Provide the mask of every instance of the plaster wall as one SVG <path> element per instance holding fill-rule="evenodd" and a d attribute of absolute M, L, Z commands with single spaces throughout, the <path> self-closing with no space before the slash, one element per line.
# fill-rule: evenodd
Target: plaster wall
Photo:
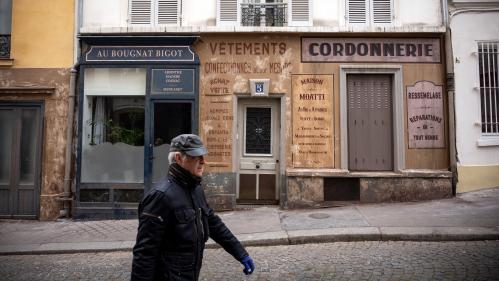
<path fill-rule="evenodd" d="M 129 0 L 109 0 L 105 1 L 93 0 L 83 0 L 83 19 L 82 23 L 84 28 L 95 27 L 112 27 L 116 28 L 113 32 L 126 32 L 132 30 L 137 31 L 137 28 L 128 29 L 128 18 Z M 429 26 L 442 26 L 442 16 L 441 1 L 427 0 L 412 1 L 406 0 L 402 0 L 398 1 L 394 0 L 393 8 L 394 14 L 394 22 L 391 26 L 411 26 L 416 32 L 418 27 Z M 195 1 L 197 0 L 182 0 L 181 3 L 182 16 L 181 27 L 215 27 L 217 15 L 217 0 Z M 311 0 L 311 6 L 313 25 L 315 27 L 348 27 L 345 18 L 345 5 L 346 1 L 338 0 L 331 1 L 325 0 Z M 385 26 L 381 26 L 371 29 L 362 25 L 350 27 L 355 30 L 384 31 Z M 158 30 L 153 27 L 150 31 Z M 97 28 L 92 30 L 100 31 Z"/>
<path fill-rule="evenodd" d="M 128 17 L 129 1 L 127 0 L 108 0 L 104 1 L 98 0 L 83 0 L 82 22 L 83 26 L 110 27 L 115 27 L 126 26 Z"/>
<path fill-rule="evenodd" d="M 63 68 L 73 66 L 74 21 L 75 10 L 74 1 L 60 0 L 41 0 L 37 1 L 27 0 L 13 0 L 12 17 L 11 56 L 13 60 L 12 68 Z"/>
<path fill-rule="evenodd" d="M 480 96 L 478 89 L 480 83 L 479 79 L 478 58 L 476 54 L 478 50 L 478 41 L 492 41 L 499 42 L 499 12 L 490 12 L 488 13 L 465 13 L 454 16 L 451 20 L 450 25 L 452 36 L 453 53 L 455 80 L 456 134 L 456 144 L 458 153 L 459 165 L 495 165 L 499 164 L 499 136 L 491 137 L 487 137 L 482 135 L 479 123 L 481 119 Z M 478 142 L 485 139 L 496 140 L 495 145 L 485 146 L 480 146 Z"/>
<path fill-rule="evenodd" d="M 56 200 L 57 196 L 63 192 L 65 161 L 67 111 L 68 107 L 69 80 L 70 74 L 69 69 L 57 68 L 48 69 L 34 68 L 29 69 L 4 69 L 0 71 L 0 88 L 6 88 L 19 87 L 19 85 L 30 85 L 33 87 L 40 87 L 53 88 L 54 92 L 50 94 L 22 94 L 22 90 L 19 90 L 20 94 L 1 94 L 0 100 L 12 102 L 21 101 L 43 101 L 44 105 L 43 120 L 43 129 L 41 171 L 40 193 L 34 196 L 40 196 L 40 219 L 44 220 L 57 218 L 61 207 L 60 202 Z"/>

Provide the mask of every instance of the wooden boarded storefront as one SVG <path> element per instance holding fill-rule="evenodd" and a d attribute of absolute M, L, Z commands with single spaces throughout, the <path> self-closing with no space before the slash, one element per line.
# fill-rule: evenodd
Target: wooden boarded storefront
<path fill-rule="evenodd" d="M 416 38 L 400 35 L 388 38 L 354 38 L 322 36 L 302 37 L 298 35 L 260 34 L 215 34 L 203 36 L 194 46 L 200 58 L 200 99 L 199 132 L 208 145 L 206 188 L 210 203 L 218 209 L 233 209 L 237 203 L 269 204 L 278 202 L 283 207 L 322 206 L 341 201 L 368 202 L 402 201 L 448 197 L 452 194 L 448 139 L 447 102 L 444 92 L 443 40 L 438 33 Z"/>

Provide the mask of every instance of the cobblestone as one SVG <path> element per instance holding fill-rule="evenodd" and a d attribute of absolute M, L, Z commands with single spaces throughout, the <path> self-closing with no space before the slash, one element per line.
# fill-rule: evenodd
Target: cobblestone
<path fill-rule="evenodd" d="M 256 264 L 256 272 L 249 277 L 243 275 L 241 265 L 222 249 L 210 249 L 205 251 L 204 265 L 199 280 L 354 280 L 499 280 L 499 241 L 477 241 L 475 242 L 343 242 L 324 244 L 315 244 L 263 247 L 247 247 Z M 132 256 L 130 252 L 112 252 L 110 253 L 89 253 L 54 255 L 36 255 L 0 256 L 0 280 L 129 280 Z"/>

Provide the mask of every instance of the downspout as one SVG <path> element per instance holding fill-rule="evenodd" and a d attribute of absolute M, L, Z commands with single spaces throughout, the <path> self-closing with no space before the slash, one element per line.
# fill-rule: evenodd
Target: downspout
<path fill-rule="evenodd" d="M 77 69 L 78 65 L 76 63 L 72 68 L 70 72 L 69 97 L 68 95 L 68 113 L 66 126 L 67 130 L 66 135 L 65 169 L 64 178 L 63 193 L 60 199 L 62 201 L 63 207 L 60 211 L 59 217 L 70 217 L 70 203 L 73 199 L 71 195 L 71 184 L 72 180 L 71 175 L 72 157 L 72 143 L 73 131 L 74 113 L 75 97 L 77 73 L 78 73 Z"/>
<path fill-rule="evenodd" d="M 79 46 L 76 37 L 80 23 L 79 21 L 80 17 L 81 9 L 79 0 L 74 0 L 74 4 L 77 11 L 75 14 L 74 25 L 74 41 L 73 45 L 74 55 L 73 61 L 76 62 L 70 70 L 70 77 L 68 101 L 68 112 L 66 126 L 67 129 L 66 134 L 65 168 L 63 188 L 63 192 L 59 200 L 61 200 L 63 205 L 58 217 L 69 217 L 70 215 L 71 203 L 73 200 L 71 189 L 72 178 L 71 177 L 72 158 L 73 136 L 73 131 L 74 113 L 76 93 L 76 83 L 79 65 Z"/>
<path fill-rule="evenodd" d="M 456 189 L 458 177 L 457 172 L 457 165 L 458 159 L 456 143 L 456 123 L 455 100 L 454 64 L 453 58 L 452 39 L 449 19 L 448 0 L 442 0 L 443 22 L 446 29 L 445 36 L 445 42 L 446 58 L 445 62 L 446 74 L 446 87 L 448 99 L 449 129 L 449 154 L 450 170 L 452 173 L 452 192 L 455 197 L 456 194 Z"/>

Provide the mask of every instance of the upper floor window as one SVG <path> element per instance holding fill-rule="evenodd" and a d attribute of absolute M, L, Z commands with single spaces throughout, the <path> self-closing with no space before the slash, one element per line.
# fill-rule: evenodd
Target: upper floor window
<path fill-rule="evenodd" d="M 130 14 L 130 24 L 155 25 L 179 25 L 180 16 L 180 5 L 179 0 L 130 0 L 129 8 Z"/>
<path fill-rule="evenodd" d="M 0 59 L 10 59 L 11 41 L 11 32 L 12 10 L 12 0 L 0 0 Z"/>
<path fill-rule="evenodd" d="M 217 0 L 217 25 L 220 26 L 312 26 L 311 9 L 311 0 Z"/>
<path fill-rule="evenodd" d="M 499 46 L 499 42 L 480 42 L 478 45 L 479 69 L 480 89 L 481 119 L 481 130 L 483 135 L 488 135 L 499 136 L 499 65 L 499 58 L 498 54 Z"/>
<path fill-rule="evenodd" d="M 346 12 L 348 23 L 353 24 L 379 25 L 386 24 L 391 24 L 393 16 L 393 0 L 347 0 L 347 12 Z"/>

